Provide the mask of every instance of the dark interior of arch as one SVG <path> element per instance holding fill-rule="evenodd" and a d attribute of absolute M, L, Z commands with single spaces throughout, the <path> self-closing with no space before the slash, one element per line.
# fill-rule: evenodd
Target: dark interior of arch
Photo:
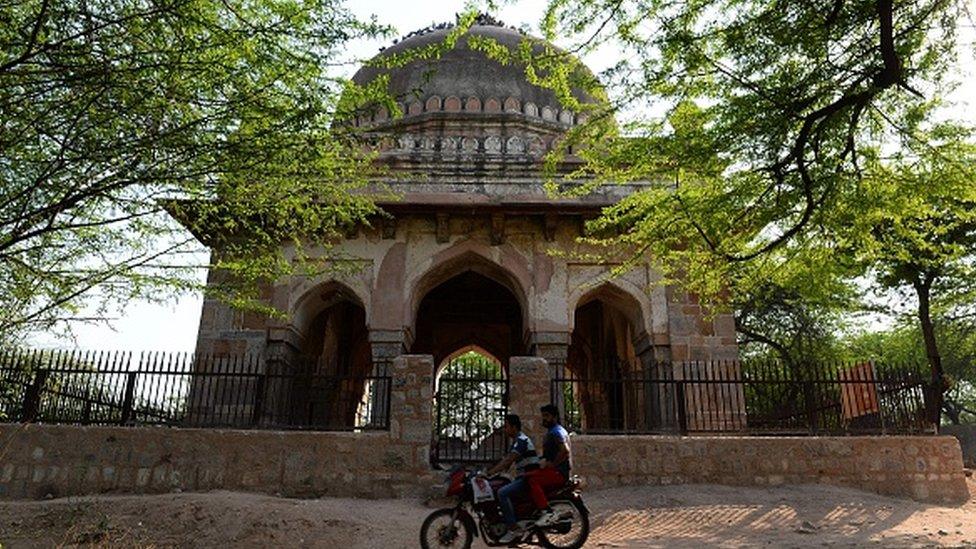
<path fill-rule="evenodd" d="M 433 354 L 435 364 L 440 364 L 453 353 L 470 345 L 476 345 L 497 358 L 506 368 L 510 357 L 526 354 L 521 307 L 514 294 L 504 285 L 475 271 L 467 271 L 449 279 L 428 292 L 418 307 L 415 338 L 411 350 L 412 354 Z"/>
<path fill-rule="evenodd" d="M 583 428 L 594 429 L 608 428 L 615 429 L 622 428 L 629 417 L 637 413 L 635 395 L 628 394 L 634 385 L 619 380 L 640 368 L 634 350 L 633 341 L 635 328 L 622 311 L 597 297 L 576 308 L 574 315 L 574 327 L 567 359 L 567 366 L 577 378 L 590 381 L 578 384 L 576 398 L 584 420 Z"/>
<path fill-rule="evenodd" d="M 343 299 L 327 307 L 313 318 L 305 330 L 305 340 L 296 366 L 300 373 L 308 374 L 308 378 L 296 380 L 288 392 L 290 397 L 289 414 L 293 422 L 317 425 L 352 425 L 365 388 L 365 381 L 362 376 L 370 375 L 372 364 L 365 310 L 359 304 Z"/>

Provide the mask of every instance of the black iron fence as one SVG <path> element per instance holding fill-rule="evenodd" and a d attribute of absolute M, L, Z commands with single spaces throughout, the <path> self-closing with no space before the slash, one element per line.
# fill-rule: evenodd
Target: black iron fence
<path fill-rule="evenodd" d="M 453 359 L 443 366 L 436 383 L 435 408 L 431 454 L 431 463 L 487 463 L 494 462 L 503 457 L 510 444 L 502 429 L 508 408 L 508 381 L 500 364 L 491 358 L 471 352 Z"/>
<path fill-rule="evenodd" d="M 600 373 L 574 372 L 572 365 L 561 367 L 552 380 L 551 398 L 564 409 L 564 423 L 576 432 L 617 434 L 632 433 L 660 433 L 683 434 L 706 433 L 803 435 L 853 434 L 904 434 L 933 432 L 926 406 L 930 378 L 925 367 L 885 365 L 873 362 L 798 364 L 792 365 L 776 362 L 703 361 L 642 365 L 615 362 L 611 364 L 576 368 Z"/>
<path fill-rule="evenodd" d="M 389 422 L 390 375 L 387 364 L 366 365 L 366 371 L 351 372 L 347 365 L 326 365 L 315 359 L 268 360 L 257 355 L 231 356 L 157 353 L 0 350 L 0 420 L 9 421 L 106 425 L 167 425 L 171 426 L 330 430 L 387 429 Z"/>

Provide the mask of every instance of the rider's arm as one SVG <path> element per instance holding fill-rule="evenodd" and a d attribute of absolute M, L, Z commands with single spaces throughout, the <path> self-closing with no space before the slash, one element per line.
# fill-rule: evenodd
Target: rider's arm
<path fill-rule="evenodd" d="M 505 457 L 497 464 L 486 472 L 486 476 L 492 476 L 503 471 L 507 470 L 518 458 L 519 454 L 515 452 L 511 452 Z"/>

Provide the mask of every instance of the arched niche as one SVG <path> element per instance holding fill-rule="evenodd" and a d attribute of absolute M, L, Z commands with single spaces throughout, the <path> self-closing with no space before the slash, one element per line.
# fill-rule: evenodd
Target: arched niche
<path fill-rule="evenodd" d="M 412 333 L 416 333 L 416 321 L 421 300 L 435 287 L 460 274 L 471 272 L 479 274 L 503 286 L 513 295 L 521 311 L 521 326 L 528 328 L 531 313 L 527 290 L 531 283 L 531 274 L 520 258 L 502 256 L 498 262 L 485 254 L 475 246 L 468 243 L 463 243 L 434 258 L 433 263 L 420 274 L 415 271 L 408 281 L 408 307 L 409 317 L 404 319 L 404 323 Z"/>
<path fill-rule="evenodd" d="M 293 307 L 291 318 L 293 328 L 300 335 L 294 355 L 276 366 L 288 374 L 302 374 L 296 378 L 271 376 L 266 382 L 266 405 L 273 410 L 277 423 L 328 428 L 362 426 L 377 421 L 386 397 L 378 391 L 384 388 L 372 385 L 368 377 L 372 372 L 372 360 L 366 309 L 362 299 L 348 286 L 335 280 L 316 285 L 306 291 Z"/>
<path fill-rule="evenodd" d="M 640 300 L 618 286 L 606 283 L 589 291 L 577 300 L 573 312 L 571 341 L 566 365 L 573 377 L 583 380 L 573 387 L 575 405 L 581 412 L 583 428 L 590 430 L 627 428 L 644 422 L 647 390 L 642 383 L 632 382 L 644 372 L 634 342 L 645 330 L 644 315 Z"/>
<path fill-rule="evenodd" d="M 509 357 L 525 354 L 525 344 L 522 306 L 517 296 L 507 285 L 484 273 L 481 269 L 467 268 L 447 277 L 424 293 L 417 306 L 414 323 L 414 338 L 410 353 L 433 355 L 436 364 L 440 364 L 459 349 L 475 345 L 507 366 Z"/>
<path fill-rule="evenodd" d="M 317 373 L 329 375 L 365 375 L 370 369 L 371 357 L 368 333 L 366 309 L 363 302 L 354 291 L 342 283 L 331 281 L 319 285 L 307 291 L 297 303 L 292 314 L 292 322 L 295 329 L 302 336 L 298 354 L 302 362 Z"/>

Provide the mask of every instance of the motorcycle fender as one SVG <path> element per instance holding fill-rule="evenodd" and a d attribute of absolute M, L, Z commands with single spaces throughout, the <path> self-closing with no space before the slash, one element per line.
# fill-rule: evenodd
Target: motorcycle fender
<path fill-rule="evenodd" d="M 573 501 L 579 505 L 581 510 L 584 514 L 589 515 L 590 511 L 583 500 L 580 493 L 573 493 Z"/>
<path fill-rule="evenodd" d="M 467 510 L 463 508 L 458 508 L 456 511 L 459 519 L 464 522 L 466 526 L 469 530 L 473 532 L 474 538 L 479 536 L 478 529 L 475 520 Z"/>

